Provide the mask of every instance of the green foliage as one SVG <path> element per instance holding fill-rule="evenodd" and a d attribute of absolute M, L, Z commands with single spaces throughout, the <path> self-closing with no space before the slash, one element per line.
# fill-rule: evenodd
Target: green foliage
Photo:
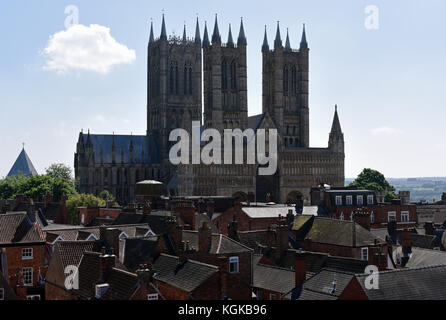
<path fill-rule="evenodd" d="M 66 164 L 62 164 L 58 163 L 60 164 L 55 164 L 49 165 L 51 166 L 46 169 L 46 175 L 50 176 L 51 178 L 58 179 L 56 178 L 61 179 L 67 181 L 71 181 L 71 183 L 73 179 L 72 172 L 71 168 L 65 165 Z"/>
<path fill-rule="evenodd" d="M 115 199 L 113 195 L 107 190 L 103 190 L 99 195 L 99 199 L 100 198 L 106 201 L 115 201 Z"/>
<path fill-rule="evenodd" d="M 14 199 L 19 194 L 23 194 L 35 201 L 43 201 L 43 196 L 48 192 L 52 194 L 56 202 L 60 201 L 62 195 L 69 197 L 76 193 L 73 180 L 71 176 L 71 170 L 67 167 L 63 168 L 63 165 L 52 165 L 47 171 L 48 174 L 44 175 L 38 175 L 27 177 L 23 175 L 19 175 L 10 177 L 7 177 L 0 181 L 0 199 Z M 68 174 L 66 169 L 70 170 Z"/>
<path fill-rule="evenodd" d="M 392 200 L 397 198 L 394 187 L 388 183 L 383 174 L 378 171 L 369 168 L 365 168 L 358 176 L 349 186 L 354 186 L 360 189 L 363 189 L 379 191 L 385 191 L 385 201 L 388 202 Z"/>
<path fill-rule="evenodd" d="M 75 194 L 68 198 L 68 199 L 66 203 L 67 210 L 73 218 L 73 222 L 74 224 L 78 224 L 79 223 L 77 213 L 77 209 L 78 207 L 99 206 L 105 206 L 106 204 L 105 200 L 102 199 L 94 196 L 95 195 L 89 194 Z"/>

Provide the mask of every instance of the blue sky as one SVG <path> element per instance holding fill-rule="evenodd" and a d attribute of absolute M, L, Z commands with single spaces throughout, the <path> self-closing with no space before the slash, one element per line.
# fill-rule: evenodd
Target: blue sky
<path fill-rule="evenodd" d="M 203 33 L 205 19 L 212 30 L 214 15 L 218 13 L 222 39 L 227 39 L 228 24 L 232 23 L 233 34 L 238 35 L 239 21 L 243 16 L 248 45 L 248 106 L 250 116 L 261 112 L 261 53 L 264 25 L 268 27 L 270 46 L 274 39 L 276 22 L 280 20 L 283 41 L 289 27 L 292 47 L 297 48 L 300 41 L 302 23 L 306 23 L 310 54 L 310 144 L 315 147 L 326 146 L 335 104 L 337 104 L 346 142 L 346 177 L 354 177 L 365 167 L 375 168 L 389 177 L 446 176 L 446 135 L 444 127 L 446 116 L 445 64 L 446 51 L 444 15 L 446 4 L 443 0 L 417 1 L 413 0 L 297 1 L 222 1 L 178 1 L 106 0 L 82 1 L 37 0 L 0 1 L 0 34 L 2 45 L 0 52 L 0 149 L 0 177 L 6 175 L 25 142 L 25 147 L 37 170 L 41 173 L 52 163 L 61 162 L 73 166 L 75 148 L 80 129 L 90 129 L 92 133 L 144 134 L 146 129 L 146 50 L 151 17 L 158 36 L 161 24 L 161 13 L 164 8 L 168 33 L 182 34 L 183 24 L 187 25 L 189 35 L 193 36 L 197 12 Z M 44 54 L 51 36 L 65 30 L 65 7 L 75 5 L 79 10 L 79 24 L 87 26 L 94 24 L 109 28 L 111 37 L 121 46 L 125 46 L 124 55 L 135 54 L 136 58 L 130 63 L 117 64 L 105 73 L 75 68 L 63 73 L 45 68 L 49 58 Z M 379 8 L 379 29 L 368 30 L 364 25 L 367 15 L 364 11 L 369 4 Z"/>

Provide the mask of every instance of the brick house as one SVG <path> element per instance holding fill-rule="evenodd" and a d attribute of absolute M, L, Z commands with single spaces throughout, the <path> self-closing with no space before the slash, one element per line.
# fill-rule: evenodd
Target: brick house
<path fill-rule="evenodd" d="M 154 273 L 152 283 L 159 291 L 162 296 L 168 300 L 220 300 L 223 296 L 221 285 L 221 274 L 218 267 L 213 265 L 207 264 L 183 257 L 183 258 L 173 256 L 165 254 L 161 254 L 152 265 L 152 269 Z"/>
<path fill-rule="evenodd" d="M 313 205 L 320 205 L 324 207 L 328 213 L 328 216 L 336 219 L 352 221 L 355 213 L 360 212 L 369 216 L 369 221 L 362 225 L 367 228 L 386 228 L 389 221 L 396 221 L 398 229 L 410 228 L 417 226 L 417 209 L 416 205 L 410 203 L 410 193 L 404 191 L 400 191 L 399 198 L 394 200 L 390 203 L 385 203 L 382 195 L 378 192 L 371 190 L 360 190 L 353 188 L 338 188 L 328 189 L 321 187 L 311 189 L 311 197 Z"/>
<path fill-rule="evenodd" d="M 392 254 L 389 250 L 387 242 L 374 236 L 371 232 L 354 221 L 348 221 L 328 218 L 324 217 L 306 216 L 296 216 L 292 228 L 296 241 L 294 245 L 308 251 L 327 253 L 334 256 L 347 257 L 367 261 L 371 264 L 378 266 L 380 270 L 384 270 L 388 268 L 395 268 L 392 259 Z"/>
<path fill-rule="evenodd" d="M 54 247 L 54 252 L 50 261 L 47 273 L 45 279 L 45 286 L 46 300 L 73 300 L 78 298 L 70 291 L 66 288 L 65 281 L 68 274 L 65 273 L 67 267 L 71 266 L 78 267 L 85 251 L 100 251 L 102 244 L 100 241 L 58 241 Z"/>
<path fill-rule="evenodd" d="M 42 280 L 47 270 L 47 250 L 44 235 L 38 223 L 35 222 L 35 216 L 22 212 L 3 214 L 0 215 L 0 254 L 3 270 L 3 275 L 8 281 L 15 294 L 21 299 L 44 299 L 44 290 L 39 280 L 39 273 Z"/>

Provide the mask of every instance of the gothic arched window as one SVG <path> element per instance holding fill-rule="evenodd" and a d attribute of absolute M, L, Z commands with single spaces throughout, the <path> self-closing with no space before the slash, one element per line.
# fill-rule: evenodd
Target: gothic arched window
<path fill-rule="evenodd" d="M 175 66 L 175 94 L 178 94 L 179 92 L 179 85 L 178 70 L 178 66 Z"/>
<path fill-rule="evenodd" d="M 295 94 L 297 93 L 297 77 L 296 68 L 294 65 L 292 68 L 292 93 Z"/>
<path fill-rule="evenodd" d="M 227 90 L 227 64 L 225 60 L 224 59 L 221 65 L 221 76 L 222 86 L 222 90 Z"/>
<path fill-rule="evenodd" d="M 283 90 L 286 95 L 288 92 L 288 68 L 289 67 L 285 66 L 283 72 Z"/>
<path fill-rule="evenodd" d="M 188 90 L 189 88 L 189 94 L 192 95 L 192 87 L 193 89 L 192 84 L 192 67 L 190 67 L 189 70 L 189 77 L 188 82 L 189 86 Z"/>
<path fill-rule="evenodd" d="M 187 95 L 188 93 L 188 69 L 186 66 L 184 69 L 184 84 L 183 82 L 184 88 L 184 95 Z"/>
<path fill-rule="evenodd" d="M 230 68 L 231 70 L 231 90 L 236 90 L 237 86 L 237 82 L 236 77 L 237 74 L 236 65 L 235 61 L 233 61 Z"/>

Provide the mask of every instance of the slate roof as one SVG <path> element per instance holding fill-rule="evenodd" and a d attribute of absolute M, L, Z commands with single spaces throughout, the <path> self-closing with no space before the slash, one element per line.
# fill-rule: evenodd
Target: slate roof
<path fill-rule="evenodd" d="M 55 240 L 54 235 L 58 235 L 62 237 L 64 241 L 73 241 L 86 240 L 90 235 L 94 235 L 96 239 L 100 239 L 100 227 L 83 227 L 85 228 L 61 229 L 59 230 L 53 229 L 46 231 L 47 241 L 52 239 Z M 110 228 L 114 228 L 126 233 L 128 237 L 135 237 L 144 236 L 152 228 L 147 224 L 136 224 L 134 225 L 110 225 L 105 227 Z"/>
<path fill-rule="evenodd" d="M 330 300 L 337 299 L 342 293 L 353 278 L 355 273 L 351 273 L 338 270 L 327 269 L 323 269 L 305 282 L 303 288 L 302 295 L 297 299 L 302 300 Z M 333 292 L 333 283 L 335 279 L 336 281 L 335 289 Z"/>
<path fill-rule="evenodd" d="M 408 261 L 405 267 L 410 268 L 416 268 L 433 266 L 440 265 L 446 265 L 446 252 L 444 251 L 427 249 L 423 248 L 412 247 L 412 252 Z M 399 253 L 399 257 L 403 257 L 402 250 L 401 246 L 399 246 L 394 248 L 393 253 L 394 261 Z"/>
<path fill-rule="evenodd" d="M 155 237 L 139 238 L 130 238 L 122 240 L 125 244 L 124 248 L 123 263 L 129 271 L 133 272 L 137 270 L 140 264 L 147 264 L 158 244 L 158 237 L 154 236 Z"/>
<path fill-rule="evenodd" d="M 425 235 L 417 234 L 413 233 L 411 236 L 412 244 L 413 247 L 417 247 L 421 248 L 432 249 L 435 247 L 439 247 L 440 245 L 440 240 L 434 235 Z"/>
<path fill-rule="evenodd" d="M 0 244 L 28 243 L 43 242 L 45 241 L 44 235 L 37 224 L 32 222 L 29 218 L 27 214 L 22 212 L 16 213 L 0 214 Z"/>
<path fill-rule="evenodd" d="M 368 275 L 356 275 L 356 278 L 367 296 L 371 300 L 446 300 L 446 265 L 436 266 L 420 268 L 410 268 L 388 271 L 379 272 L 379 289 L 369 290 L 365 289 L 365 279 Z"/>
<path fill-rule="evenodd" d="M 260 288 L 276 292 L 283 294 L 290 292 L 295 286 L 295 274 L 294 270 L 273 266 L 261 264 L 254 264 L 253 269 L 253 287 Z"/>
<path fill-rule="evenodd" d="M 164 254 L 161 254 L 159 258 L 153 263 L 153 269 L 155 272 L 153 278 L 159 281 L 169 284 L 189 293 L 193 292 L 197 288 L 204 283 L 218 272 L 218 267 L 188 259 L 184 262 L 180 264 L 180 259 L 177 257 Z"/>
<path fill-rule="evenodd" d="M 19 174 L 23 174 L 28 177 L 34 175 L 38 175 L 38 174 L 24 148 L 23 148 L 21 152 L 10 170 L 7 177 L 14 176 Z"/>
<path fill-rule="evenodd" d="M 296 212 L 295 207 L 291 206 L 279 205 L 272 205 L 270 206 L 261 206 L 243 207 L 242 210 L 244 212 L 251 218 L 274 218 L 279 216 L 285 217 L 288 213 L 290 209 L 295 216 Z"/>
<path fill-rule="evenodd" d="M 78 266 L 85 251 L 99 251 L 101 248 L 101 243 L 97 241 L 58 241 L 55 245 L 54 254 L 58 253 L 64 270 L 66 266 L 71 265 Z"/>
<path fill-rule="evenodd" d="M 237 253 L 250 252 L 254 250 L 222 234 L 213 233 L 212 236 L 211 248 L 209 252 L 211 254 L 222 254 Z M 188 241 L 193 248 L 198 249 L 198 232 L 196 231 L 183 230 L 182 236 L 182 240 L 186 242 Z"/>
<path fill-rule="evenodd" d="M 248 117 L 248 127 L 254 129 L 252 130 L 256 131 L 260 125 L 262 120 L 263 120 L 264 116 L 263 112 L 262 114 L 260 114 Z"/>
<path fill-rule="evenodd" d="M 112 147 L 114 141 L 115 147 L 115 161 L 119 163 L 122 161 L 121 156 L 121 151 L 124 156 L 123 163 L 130 163 L 130 146 L 133 142 L 133 163 L 149 163 L 149 154 L 151 157 L 152 163 L 159 163 L 159 159 L 158 148 L 154 137 L 150 136 L 122 135 L 109 135 L 87 134 L 81 133 L 80 137 L 85 145 L 86 144 L 89 136 L 92 144 L 96 163 L 101 163 L 101 152 L 102 154 L 102 159 L 103 163 L 112 163 Z M 141 157 L 144 151 L 144 158 Z"/>
<path fill-rule="evenodd" d="M 357 247 L 366 246 L 374 244 L 375 237 L 371 232 L 354 222 L 342 220 L 320 217 L 296 216 L 292 230 L 297 231 L 298 234 L 306 239 L 310 239 L 314 242 L 338 245 L 340 246 Z M 353 232 L 353 227 L 355 228 L 355 232 Z"/>
<path fill-rule="evenodd" d="M 136 274 L 114 268 L 112 268 L 106 279 L 106 283 L 109 284 L 109 287 L 105 293 L 101 298 L 101 300 L 129 300 L 133 295 L 139 287 L 138 278 Z"/>
<path fill-rule="evenodd" d="M 114 221 L 112 225 L 114 226 L 118 225 L 139 224 L 149 224 L 153 232 L 158 235 L 166 233 L 167 229 L 167 225 L 166 221 L 171 218 L 170 216 L 166 216 L 154 214 L 145 214 L 133 213 L 121 212 Z"/>
<path fill-rule="evenodd" d="M 258 246 L 261 245 L 266 245 L 267 241 L 267 237 L 268 231 L 266 230 L 257 230 L 255 231 L 238 231 L 237 233 L 239 238 L 239 242 L 244 245 L 254 250 L 257 250 Z"/>

